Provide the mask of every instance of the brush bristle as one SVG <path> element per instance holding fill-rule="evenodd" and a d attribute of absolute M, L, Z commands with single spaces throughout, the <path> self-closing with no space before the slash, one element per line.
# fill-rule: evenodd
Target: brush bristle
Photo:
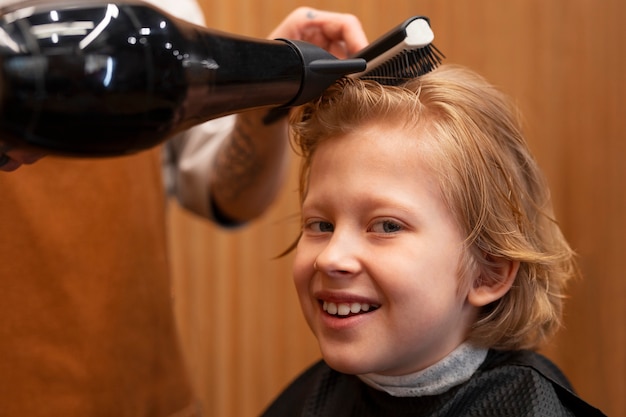
<path fill-rule="evenodd" d="M 445 57 L 432 43 L 421 48 L 413 49 L 405 49 L 390 59 L 358 76 L 358 78 L 375 81 L 381 84 L 396 86 L 411 79 L 421 76 L 437 68 Z"/>

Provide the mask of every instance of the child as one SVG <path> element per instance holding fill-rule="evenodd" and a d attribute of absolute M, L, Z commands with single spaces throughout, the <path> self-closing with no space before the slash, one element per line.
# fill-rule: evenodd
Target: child
<path fill-rule="evenodd" d="M 295 143 L 304 158 L 300 178 L 302 229 L 294 262 L 294 279 L 303 313 L 318 341 L 323 358 L 294 381 L 265 412 L 264 416 L 542 416 L 603 415 L 576 396 L 558 368 L 534 351 L 559 327 L 565 283 L 577 273 L 574 256 L 555 221 L 546 183 L 522 136 L 516 116 L 505 97 L 480 77 L 462 67 L 444 66 L 400 87 L 385 87 L 374 82 L 346 79 L 333 86 L 320 99 L 301 108 L 291 121 Z"/>

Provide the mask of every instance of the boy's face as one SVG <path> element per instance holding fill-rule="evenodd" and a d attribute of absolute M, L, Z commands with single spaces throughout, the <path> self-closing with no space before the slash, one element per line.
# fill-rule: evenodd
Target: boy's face
<path fill-rule="evenodd" d="M 374 373 L 400 375 L 418 371 L 440 360 L 466 339 L 469 328 L 476 317 L 476 309 L 466 301 L 467 292 L 461 292 L 459 268 L 464 238 L 440 196 L 437 181 L 424 165 L 422 158 L 432 140 L 425 131 L 407 130 L 390 125 L 368 125 L 340 137 L 333 137 L 320 144 L 312 160 L 308 192 L 302 206 L 303 234 L 298 245 L 293 268 L 296 287 L 305 317 L 318 340 L 323 356 L 330 366 L 342 372 L 354 374 Z"/>

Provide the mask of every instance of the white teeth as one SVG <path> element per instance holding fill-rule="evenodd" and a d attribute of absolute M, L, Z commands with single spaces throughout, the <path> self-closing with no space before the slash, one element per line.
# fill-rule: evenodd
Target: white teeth
<path fill-rule="evenodd" d="M 367 303 L 359 303 L 355 302 L 350 304 L 346 303 L 338 303 L 323 301 L 323 310 L 332 315 L 346 316 L 350 314 L 350 313 L 355 314 L 362 312 L 368 312 L 372 307 L 376 307 L 378 306 L 373 306 Z"/>
<path fill-rule="evenodd" d="M 327 312 L 332 315 L 336 315 L 337 313 L 337 305 L 334 303 L 323 302 L 323 310 Z"/>
<path fill-rule="evenodd" d="M 339 304 L 338 307 L 338 315 L 343 316 L 350 314 L 351 310 L 351 306 L 347 304 Z"/>

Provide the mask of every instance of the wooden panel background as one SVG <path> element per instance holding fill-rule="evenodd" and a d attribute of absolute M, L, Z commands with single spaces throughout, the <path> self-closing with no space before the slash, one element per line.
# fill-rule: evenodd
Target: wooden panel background
<path fill-rule="evenodd" d="M 477 0 L 473 1 L 405 0 L 343 0 L 302 2 L 293 0 L 252 0 L 206 1 L 202 3 L 209 27 L 263 38 L 288 12 L 300 5 L 353 13 L 359 16 L 371 41 L 409 16 L 420 14 L 431 17 L 437 45 L 447 56 L 447 62 L 461 63 L 477 70 L 516 99 L 525 115 L 529 140 L 552 185 L 556 208 L 566 234 L 579 254 L 585 278 L 571 287 L 564 330 L 545 352 L 564 368 L 581 394 L 611 416 L 625 415 L 626 342 L 625 309 L 626 282 L 623 265 L 626 253 L 626 162 L 626 119 L 622 112 L 626 105 L 626 24 L 626 4 L 620 0 Z M 290 379 L 318 357 L 318 349 L 302 318 L 291 282 L 290 258 L 272 259 L 297 236 L 295 162 L 290 181 L 271 211 L 249 227 L 231 232 L 220 231 L 172 205 L 170 227 L 175 280 L 176 312 L 190 372 L 208 416 L 256 416 Z"/>

